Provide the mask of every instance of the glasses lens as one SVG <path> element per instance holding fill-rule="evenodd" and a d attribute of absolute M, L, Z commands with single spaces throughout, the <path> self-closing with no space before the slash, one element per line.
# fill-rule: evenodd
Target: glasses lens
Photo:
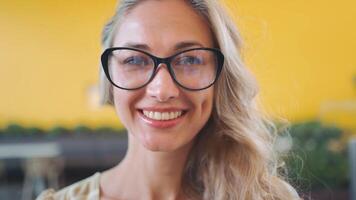
<path fill-rule="evenodd" d="M 216 77 L 218 64 L 217 57 L 216 53 L 214 51 L 206 50 L 190 50 L 192 51 L 187 51 L 177 55 L 172 61 L 171 64 L 175 75 L 176 81 L 185 87 L 191 89 L 201 89 L 209 86 L 215 81 Z"/>
<path fill-rule="evenodd" d="M 149 80 L 153 72 L 154 68 L 154 63 L 152 59 L 147 55 L 141 52 L 133 50 L 119 49 L 120 50 L 115 50 L 110 53 L 108 60 L 108 69 L 111 80 L 118 86 L 122 88 L 131 89 L 137 88 L 142 86 L 146 84 Z"/>

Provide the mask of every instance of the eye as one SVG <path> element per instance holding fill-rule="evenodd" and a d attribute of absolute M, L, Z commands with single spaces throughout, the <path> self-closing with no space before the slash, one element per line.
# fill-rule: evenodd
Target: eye
<path fill-rule="evenodd" d="M 185 56 L 180 58 L 179 58 L 176 64 L 179 65 L 199 65 L 203 63 L 201 59 L 197 57 L 193 56 Z"/>
<path fill-rule="evenodd" d="M 149 63 L 148 59 L 142 56 L 133 56 L 126 58 L 123 62 L 123 64 L 128 65 L 138 65 L 142 66 L 144 65 L 148 65 Z"/>

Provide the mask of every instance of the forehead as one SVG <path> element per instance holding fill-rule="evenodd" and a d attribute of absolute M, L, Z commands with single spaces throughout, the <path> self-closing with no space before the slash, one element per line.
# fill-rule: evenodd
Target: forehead
<path fill-rule="evenodd" d="M 114 46 L 122 46 L 128 43 L 135 43 L 146 44 L 154 52 L 163 52 L 163 50 L 170 49 L 172 50 L 177 43 L 186 42 L 186 41 L 199 43 L 203 46 L 208 47 L 212 47 L 213 43 L 210 29 L 205 19 L 201 16 L 183 0 L 147 0 L 140 3 L 126 14 L 121 20 L 121 22 L 116 31 L 114 38 Z"/>

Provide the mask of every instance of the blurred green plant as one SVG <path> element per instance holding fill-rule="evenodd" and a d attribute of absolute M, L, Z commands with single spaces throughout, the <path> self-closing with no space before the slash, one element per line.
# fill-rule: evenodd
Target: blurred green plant
<path fill-rule="evenodd" d="M 324 125 L 318 121 L 311 121 L 307 122 L 301 123 L 291 125 L 288 131 L 293 140 L 292 146 L 290 150 L 290 154 L 286 161 L 288 171 L 288 175 L 295 183 L 301 189 L 305 191 L 318 189 L 339 188 L 345 187 L 349 183 L 348 176 L 347 149 L 347 145 L 342 142 L 343 132 L 340 128 Z"/>
<path fill-rule="evenodd" d="M 77 136 L 81 136 L 82 135 L 84 136 L 93 134 L 97 135 L 118 134 L 123 135 L 126 131 L 123 129 L 114 129 L 116 128 L 102 126 L 95 129 L 92 129 L 84 125 L 79 125 L 71 129 L 66 128 L 62 126 L 55 126 L 50 129 L 46 131 L 40 128 L 36 127 L 25 127 L 19 124 L 12 123 L 3 129 L 0 129 L 0 137 L 15 137 L 34 136 L 55 137 L 64 136 L 73 134 Z"/>
<path fill-rule="evenodd" d="M 27 128 L 22 126 L 18 124 L 13 123 L 11 124 L 10 124 L 4 129 L 0 131 L 1 133 L 1 134 L 9 136 L 19 136 L 17 137 L 24 136 L 29 136 L 40 135 L 44 133 L 44 130 L 41 129 L 36 127 L 27 127 Z"/>
<path fill-rule="evenodd" d="M 59 126 L 55 126 L 49 130 L 48 133 L 49 136 L 56 136 L 68 134 L 70 131 L 69 129 Z"/>
<path fill-rule="evenodd" d="M 81 135 L 92 134 L 93 132 L 93 130 L 88 127 L 84 125 L 77 125 L 73 130 L 73 132 L 77 135 Z"/>
<path fill-rule="evenodd" d="M 16 124 L 10 124 L 3 130 L 4 134 L 14 136 L 19 136 L 25 134 L 26 130 L 25 128 L 20 125 Z"/>

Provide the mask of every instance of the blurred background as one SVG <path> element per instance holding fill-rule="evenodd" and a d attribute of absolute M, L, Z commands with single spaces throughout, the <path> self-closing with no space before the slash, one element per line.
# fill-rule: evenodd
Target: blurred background
<path fill-rule="evenodd" d="M 47 187 L 58 188 L 115 165 L 123 156 L 127 145 L 125 132 L 113 109 L 106 106 L 100 107 L 97 87 L 99 66 L 99 58 L 101 53 L 100 38 L 102 27 L 115 11 L 116 0 L 88 1 L 0 0 L 0 199 L 31 199 L 40 191 Z M 255 75 L 260 85 L 259 100 L 262 112 L 274 119 L 280 130 L 280 136 L 276 144 L 276 149 L 283 154 L 290 153 L 286 160 L 289 170 L 285 173 L 306 199 L 351 199 L 352 167 L 352 137 L 356 135 L 356 32 L 356 0 L 275 1 L 223 0 L 239 28 L 244 39 L 243 56 L 247 65 Z M 285 124 L 286 120 L 289 124 L 287 130 Z"/>

